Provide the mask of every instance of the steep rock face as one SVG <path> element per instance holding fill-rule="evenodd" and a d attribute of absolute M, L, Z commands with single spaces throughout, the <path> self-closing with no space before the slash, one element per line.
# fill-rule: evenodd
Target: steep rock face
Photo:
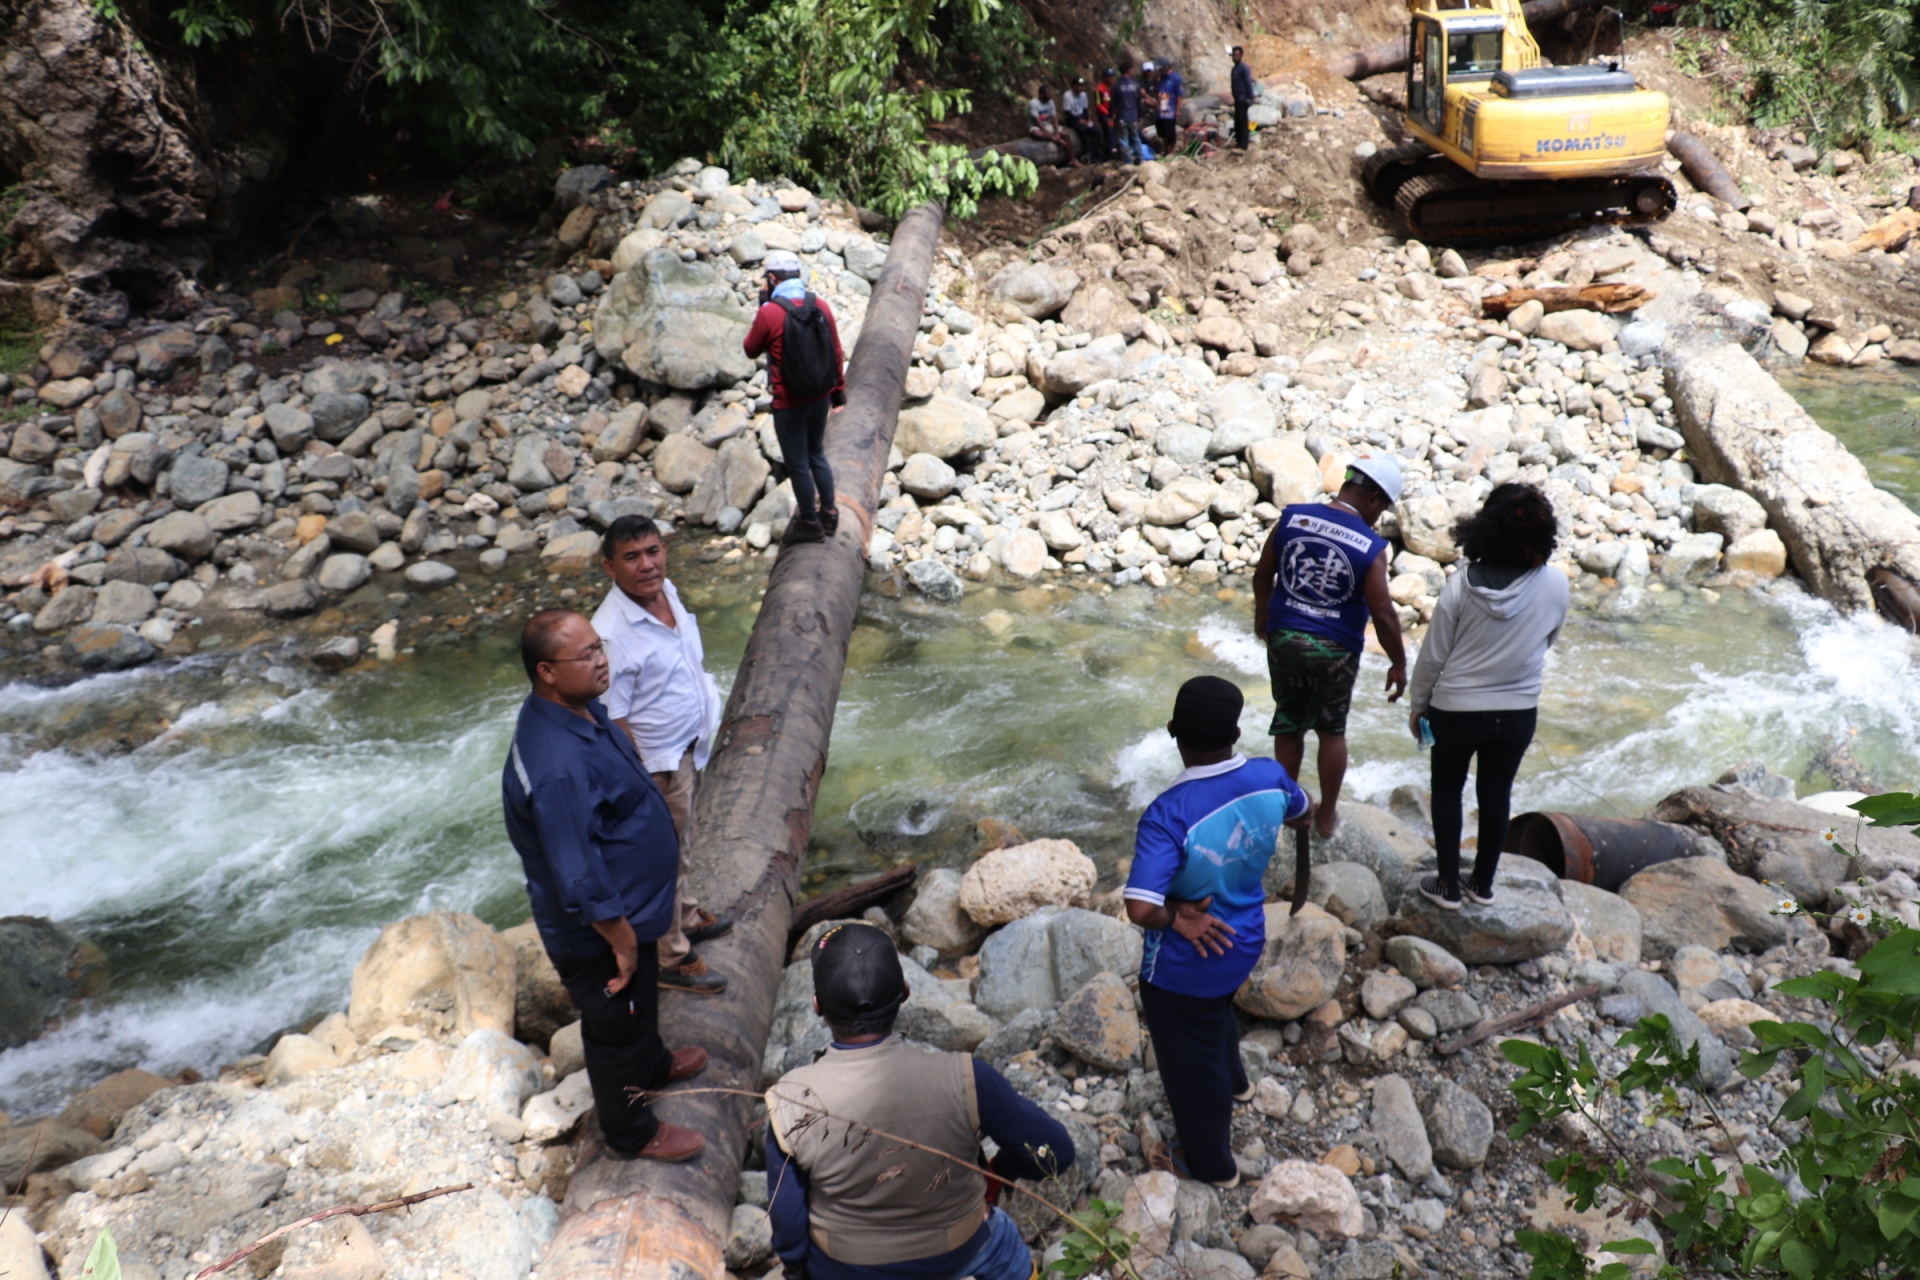
<path fill-rule="evenodd" d="M 277 170 L 278 147 L 214 142 L 236 136 L 232 129 L 211 128 L 210 112 L 190 74 L 162 65 L 125 19 L 105 19 L 88 0 L 16 0 L 0 7 L 0 167 L 21 175 L 30 194 L 6 230 L 15 247 L 4 265 L 9 274 L 30 277 L 64 274 L 67 287 L 48 294 L 56 307 L 77 318 L 98 322 L 124 321 L 128 294 L 137 307 L 163 306 L 182 282 L 177 269 L 134 240 L 220 232 L 230 224 L 244 193 Z"/>

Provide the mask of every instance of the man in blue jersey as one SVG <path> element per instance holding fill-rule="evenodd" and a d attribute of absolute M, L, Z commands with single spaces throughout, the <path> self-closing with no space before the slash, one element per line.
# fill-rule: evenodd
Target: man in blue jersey
<path fill-rule="evenodd" d="M 1266 643 L 1276 712 L 1271 723 L 1276 759 L 1296 778 L 1303 763 L 1306 732 L 1318 734 L 1317 760 L 1321 797 L 1315 828 L 1322 837 L 1332 836 L 1338 824 L 1337 803 L 1348 763 L 1346 724 L 1369 616 L 1391 666 L 1386 683 L 1389 702 L 1396 701 L 1408 686 L 1405 653 L 1398 615 L 1388 590 L 1387 542 L 1372 526 L 1400 498 L 1402 478 L 1398 460 L 1392 454 L 1367 454 L 1353 461 L 1334 501 L 1286 506 L 1264 547 L 1254 573 L 1255 635 Z"/>
<path fill-rule="evenodd" d="M 1179 1142 L 1165 1154 L 1175 1173 L 1222 1187 L 1236 1186 L 1239 1174 L 1229 1140 L 1232 1103 L 1252 1096 L 1241 1059 L 1233 997 L 1252 971 L 1265 945 L 1263 876 L 1284 827 L 1304 828 L 1312 819 L 1312 801 L 1277 761 L 1244 758 L 1235 750 L 1244 698 L 1235 684 L 1207 675 L 1188 681 L 1179 689 L 1168 731 L 1176 739 L 1185 771 L 1143 813 L 1124 896 L 1130 920 L 1146 930 L 1139 993 Z"/>

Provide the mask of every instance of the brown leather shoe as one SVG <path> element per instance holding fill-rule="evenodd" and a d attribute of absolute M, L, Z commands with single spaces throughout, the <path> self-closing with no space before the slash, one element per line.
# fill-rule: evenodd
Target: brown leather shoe
<path fill-rule="evenodd" d="M 661 1123 L 653 1139 L 631 1158 L 655 1160 L 667 1163 L 681 1163 L 694 1159 L 704 1148 L 705 1140 L 698 1132 L 677 1125 Z"/>
<path fill-rule="evenodd" d="M 683 963 L 672 968 L 662 968 L 659 973 L 658 984 L 660 989 L 700 995 L 717 995 L 727 990 L 727 979 L 709 969 L 703 958 L 691 952 Z"/>
<path fill-rule="evenodd" d="M 672 1051 L 671 1058 L 672 1065 L 668 1079 L 669 1084 L 676 1083 L 696 1076 L 704 1070 L 708 1063 L 708 1053 L 703 1047 L 693 1046 Z"/>

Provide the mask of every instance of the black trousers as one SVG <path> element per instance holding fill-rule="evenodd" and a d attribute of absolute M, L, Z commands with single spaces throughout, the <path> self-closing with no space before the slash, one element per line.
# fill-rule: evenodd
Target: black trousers
<path fill-rule="evenodd" d="M 1165 990 L 1143 980 L 1139 985 L 1142 1006 L 1184 1161 L 1192 1177 L 1212 1183 L 1232 1179 L 1238 1171 L 1231 1147 L 1231 1116 L 1234 1092 L 1244 1092 L 1249 1085 L 1239 1051 L 1239 1034 L 1232 993 L 1218 997 L 1197 997 Z"/>
<path fill-rule="evenodd" d="M 1238 149 L 1247 149 L 1250 142 L 1249 112 L 1251 101 L 1235 101 L 1233 105 L 1235 140 L 1235 144 Z"/>
<path fill-rule="evenodd" d="M 586 958 L 553 957 L 556 971 L 581 1016 L 585 1064 L 601 1128 L 609 1146 L 619 1153 L 632 1154 L 651 1142 L 660 1124 L 647 1105 L 632 1092 L 664 1088 L 671 1071 L 671 1054 L 660 1037 L 657 948 L 651 941 L 639 946 L 637 969 L 620 993 L 608 996 L 605 985 L 617 975 L 618 967 L 610 948 L 604 955 Z"/>
<path fill-rule="evenodd" d="M 798 519 L 817 521 L 821 507 L 832 507 L 835 501 L 834 479 L 823 452 L 824 433 L 829 415 L 829 397 L 822 397 L 811 403 L 786 409 L 774 409 L 772 413 L 777 438 L 793 487 Z"/>
<path fill-rule="evenodd" d="M 1512 785 L 1537 726 L 1537 708 L 1507 711 L 1451 712 L 1429 707 L 1427 715 L 1434 737 L 1431 764 L 1432 810 L 1440 880 L 1458 884 L 1463 813 L 1462 796 L 1470 761 L 1477 755 L 1478 845 L 1473 875 L 1475 884 L 1484 890 L 1491 888 L 1509 823 Z"/>
<path fill-rule="evenodd" d="M 1165 145 L 1167 154 L 1171 155 L 1178 145 L 1179 126 L 1176 118 L 1162 117 L 1156 119 L 1156 124 L 1159 135 Z"/>

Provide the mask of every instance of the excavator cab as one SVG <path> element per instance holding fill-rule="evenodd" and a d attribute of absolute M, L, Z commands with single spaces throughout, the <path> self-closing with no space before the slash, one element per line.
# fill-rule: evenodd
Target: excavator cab
<path fill-rule="evenodd" d="M 1646 223 L 1664 216 L 1675 204 L 1671 184 L 1656 167 L 1664 154 L 1670 107 L 1665 94 L 1639 88 L 1631 75 L 1614 67 L 1555 67 L 1545 63 L 1515 0 L 1411 0 L 1405 145 L 1376 153 L 1363 169 L 1363 180 L 1375 198 L 1395 205 L 1415 237 L 1453 243 L 1514 241 L 1602 223 Z"/>

